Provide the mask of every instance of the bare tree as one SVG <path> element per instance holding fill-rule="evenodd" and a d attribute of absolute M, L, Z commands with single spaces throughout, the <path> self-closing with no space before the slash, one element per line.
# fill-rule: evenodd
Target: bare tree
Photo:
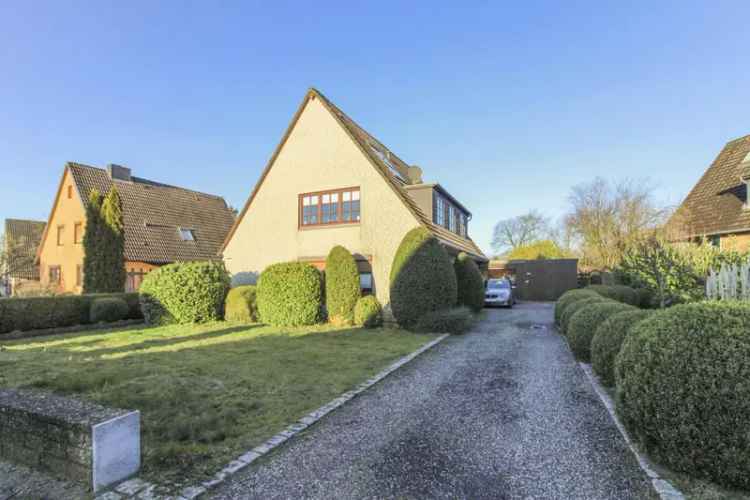
<path fill-rule="evenodd" d="M 496 223 L 493 232 L 492 248 L 498 254 L 509 251 L 521 246 L 543 239 L 548 236 L 549 228 L 549 220 L 538 212 L 533 210 L 525 214 L 512 218 L 502 220 Z"/>
<path fill-rule="evenodd" d="M 7 287 L 9 282 L 10 278 L 20 273 L 26 273 L 35 266 L 35 257 L 34 253 L 29 251 L 29 242 L 24 238 L 13 240 L 9 240 L 5 233 L 0 236 L 0 287 Z"/>
<path fill-rule="evenodd" d="M 591 182 L 573 187 L 570 197 L 571 210 L 566 219 L 566 225 L 579 242 L 583 263 L 595 267 L 606 269 L 612 269 L 620 262 L 624 249 L 631 243 L 657 228 L 665 221 L 666 210 L 657 206 L 653 199 L 653 189 L 647 182 L 627 180 L 611 184 L 602 178 L 598 178 Z"/>

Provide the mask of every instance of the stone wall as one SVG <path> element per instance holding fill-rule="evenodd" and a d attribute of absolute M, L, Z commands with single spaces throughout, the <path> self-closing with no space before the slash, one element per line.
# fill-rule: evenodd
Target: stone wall
<path fill-rule="evenodd" d="M 110 409 L 91 403 L 37 391 L 0 390 L 0 457 L 7 461 L 26 465 L 59 477 L 80 482 L 95 491 L 135 473 L 140 465 L 140 428 L 138 412 Z M 111 443 L 113 434 L 119 445 L 113 448 Z"/>

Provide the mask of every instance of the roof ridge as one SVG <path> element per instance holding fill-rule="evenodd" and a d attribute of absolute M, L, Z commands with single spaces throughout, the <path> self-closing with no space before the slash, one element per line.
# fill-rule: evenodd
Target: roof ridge
<path fill-rule="evenodd" d="M 142 185 L 148 183 L 160 187 L 177 189 L 196 194 L 212 198 L 224 200 L 226 205 L 226 201 L 223 196 L 213 194 L 205 192 L 161 182 L 137 176 L 133 176 L 130 178 L 139 180 Z M 105 173 L 107 173 L 106 169 L 76 162 L 68 161 L 65 166 L 72 166 L 94 170 Z"/>
<path fill-rule="evenodd" d="M 728 145 L 738 142 L 748 139 L 750 139 L 750 134 L 749 134 L 733 139 L 730 140 L 725 144 Z"/>

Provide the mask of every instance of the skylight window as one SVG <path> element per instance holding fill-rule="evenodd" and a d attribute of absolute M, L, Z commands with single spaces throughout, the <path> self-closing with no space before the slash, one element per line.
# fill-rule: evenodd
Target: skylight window
<path fill-rule="evenodd" d="M 195 241 L 194 231 L 192 229 L 182 228 L 178 228 L 179 233 L 180 237 L 183 241 Z"/>

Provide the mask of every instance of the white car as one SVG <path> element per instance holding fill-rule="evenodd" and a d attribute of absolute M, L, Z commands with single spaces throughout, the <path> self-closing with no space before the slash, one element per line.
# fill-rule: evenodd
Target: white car
<path fill-rule="evenodd" d="M 515 302 L 512 286 L 509 280 L 501 278 L 502 279 L 491 279 L 487 282 L 485 294 L 485 306 L 501 306 L 512 307 Z"/>

